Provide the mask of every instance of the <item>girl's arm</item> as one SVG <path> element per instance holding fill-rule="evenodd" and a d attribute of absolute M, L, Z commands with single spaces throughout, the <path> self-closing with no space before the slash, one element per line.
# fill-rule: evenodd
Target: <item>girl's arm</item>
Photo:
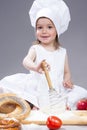
<path fill-rule="evenodd" d="M 23 66 L 28 70 L 32 70 L 37 72 L 42 73 L 41 63 L 40 62 L 37 66 L 35 63 L 36 55 L 35 49 L 31 47 L 29 50 L 29 51 L 27 55 L 23 60 Z"/>
<path fill-rule="evenodd" d="M 71 88 L 73 87 L 73 84 L 71 80 L 71 75 L 68 61 L 68 56 L 66 54 L 65 60 L 64 73 L 64 78 L 63 83 L 64 87 Z"/>

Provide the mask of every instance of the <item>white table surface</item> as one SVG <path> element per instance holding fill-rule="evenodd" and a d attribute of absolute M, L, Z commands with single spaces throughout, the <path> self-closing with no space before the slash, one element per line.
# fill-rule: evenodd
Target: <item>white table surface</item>
<path fill-rule="evenodd" d="M 24 125 L 22 126 L 22 130 L 49 130 L 46 125 L 41 125 L 31 124 L 29 125 Z M 83 126 L 85 125 L 81 126 L 83 125 L 62 125 L 60 129 L 57 130 L 87 130 L 87 125 Z"/>
<path fill-rule="evenodd" d="M 27 124 L 22 126 L 22 130 L 49 130 L 49 128 L 48 129 L 46 125 L 38 125 L 38 124 L 34 124 L 32 123 L 32 124 Z M 57 130 L 87 130 L 87 125 L 62 125 L 60 129 Z M 34 111 L 31 111 L 31 113 L 30 113 L 29 117 L 26 119 L 31 121 L 31 120 L 37 120 L 37 119 L 40 120 L 41 119 L 41 120 L 47 117 L 45 117 L 46 115 L 43 114 L 41 111 L 35 111 L 35 110 Z M 68 114 L 68 116 L 70 118 L 72 117 L 72 114 L 70 114 L 70 115 Z M 66 111 L 66 112 L 68 112 Z M 66 115 L 65 116 L 66 117 Z M 67 113 L 66 113 L 67 114 Z M 63 116 L 64 116 L 64 115 Z M 69 116 L 70 116 L 70 117 Z M 45 119 L 46 120 L 46 119 Z M 86 123 L 87 124 L 87 123 Z"/>

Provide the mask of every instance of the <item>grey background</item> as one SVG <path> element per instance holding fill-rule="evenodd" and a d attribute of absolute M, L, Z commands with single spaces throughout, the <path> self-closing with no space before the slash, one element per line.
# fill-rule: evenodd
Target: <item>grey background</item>
<path fill-rule="evenodd" d="M 34 39 L 35 41 L 35 36 L 34 31 L 30 24 L 30 20 L 29 17 L 28 12 L 33 2 L 33 0 L 0 0 L 0 79 L 4 78 L 5 76 L 10 75 L 17 73 L 28 73 L 28 72 L 22 65 L 22 61 L 25 56 L 27 53 L 30 46 L 30 44 L 31 46 Z M 65 1 L 69 7 L 70 8 L 71 18 L 72 19 L 70 23 L 69 29 L 63 34 L 59 38 L 62 45 L 67 49 L 68 53 L 70 67 L 74 84 L 76 84 L 84 87 L 87 88 L 87 57 L 86 59 L 87 53 L 87 6 L 87 0 L 65 0 Z"/>

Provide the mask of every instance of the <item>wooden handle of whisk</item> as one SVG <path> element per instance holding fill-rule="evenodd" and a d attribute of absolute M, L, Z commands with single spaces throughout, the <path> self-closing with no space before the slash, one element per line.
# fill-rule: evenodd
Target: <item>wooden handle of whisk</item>
<path fill-rule="evenodd" d="M 44 59 L 42 62 L 42 68 L 45 73 L 45 76 L 48 83 L 49 88 L 52 89 L 53 88 L 50 76 L 48 71 L 46 67 L 46 63 Z"/>

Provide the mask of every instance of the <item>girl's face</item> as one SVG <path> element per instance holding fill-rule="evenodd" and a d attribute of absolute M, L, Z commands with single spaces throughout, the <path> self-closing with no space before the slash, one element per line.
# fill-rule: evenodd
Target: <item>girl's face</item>
<path fill-rule="evenodd" d="M 46 18 L 40 18 L 37 20 L 36 29 L 36 36 L 39 41 L 43 44 L 48 44 L 46 45 L 50 44 L 54 44 L 56 37 L 57 34 L 56 29 L 53 23 L 50 19 Z"/>

